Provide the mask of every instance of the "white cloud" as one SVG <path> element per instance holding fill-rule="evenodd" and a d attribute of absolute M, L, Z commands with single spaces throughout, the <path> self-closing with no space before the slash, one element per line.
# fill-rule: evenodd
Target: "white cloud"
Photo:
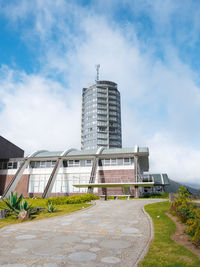
<path fill-rule="evenodd" d="M 1 101 L 2 101 L 4 107 L 0 115 L 0 124 L 3 125 L 1 133 L 5 137 L 12 141 L 26 150 L 26 154 L 38 149 L 63 150 L 74 146 L 79 148 L 80 144 L 80 102 L 81 98 L 77 99 L 62 88 L 60 84 L 54 81 L 46 79 L 43 77 L 31 75 L 29 76 L 19 72 L 17 73 L 19 81 L 16 81 L 14 77 L 14 71 L 7 69 L 7 77 L 5 77 L 6 74 L 4 69 L 4 74 L 5 80 L 1 81 L 0 90 L 2 97 Z M 10 91 L 10 88 L 14 88 L 14 92 Z"/>
<path fill-rule="evenodd" d="M 178 142 L 174 142 L 173 137 L 168 133 L 159 132 L 155 134 L 152 139 L 148 140 L 150 149 L 150 153 L 151 172 L 159 173 L 160 172 L 164 173 L 168 173 L 169 177 L 177 181 L 181 182 L 185 182 L 197 184 L 200 184 L 200 167 L 199 162 L 200 154 L 200 150 L 198 150 L 193 147 L 184 145 Z"/>

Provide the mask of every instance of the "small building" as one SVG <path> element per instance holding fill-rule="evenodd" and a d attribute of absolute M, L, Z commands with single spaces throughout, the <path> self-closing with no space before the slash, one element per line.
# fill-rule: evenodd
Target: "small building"
<path fill-rule="evenodd" d="M 4 197 L 8 197 L 11 191 L 16 191 L 27 197 L 39 196 L 44 198 L 52 196 L 58 196 L 78 194 L 83 194 L 89 192 L 93 192 L 100 195 L 104 194 L 111 195 L 127 195 L 138 196 L 138 187 L 152 187 L 154 183 L 151 176 L 143 173 L 149 172 L 149 151 L 147 147 L 140 147 L 136 146 L 133 148 L 115 148 L 111 149 L 103 147 L 91 150 L 83 150 L 69 149 L 65 151 L 60 151 L 52 152 L 44 150 L 35 152 L 25 158 L 10 158 L 9 161 L 0 160 L 0 194 Z"/>

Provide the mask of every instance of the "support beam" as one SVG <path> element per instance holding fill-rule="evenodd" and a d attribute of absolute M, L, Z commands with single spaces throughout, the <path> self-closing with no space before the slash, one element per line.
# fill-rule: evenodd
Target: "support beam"
<path fill-rule="evenodd" d="M 63 160 L 59 158 L 56 163 L 50 176 L 46 186 L 44 192 L 42 196 L 42 198 L 49 198 L 54 184 L 56 179 L 57 174 L 59 170 L 61 164 Z"/>
<path fill-rule="evenodd" d="M 10 192 L 13 192 L 15 190 L 16 186 L 24 172 L 24 171 L 28 165 L 30 161 L 29 159 L 25 159 L 24 161 L 19 168 L 9 184 L 6 189 L 2 197 L 3 198 L 8 198 L 10 194 Z"/>
<path fill-rule="evenodd" d="M 95 158 L 93 160 L 92 170 L 91 171 L 89 183 L 95 183 L 96 173 L 97 166 L 98 160 L 95 156 Z M 88 189 L 88 193 L 93 193 L 93 188 L 89 186 Z"/>

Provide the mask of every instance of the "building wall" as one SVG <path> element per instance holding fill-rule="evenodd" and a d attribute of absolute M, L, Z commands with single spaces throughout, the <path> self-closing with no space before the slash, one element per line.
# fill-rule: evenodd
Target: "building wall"
<path fill-rule="evenodd" d="M 88 188 L 79 188 L 73 187 L 73 184 L 80 183 L 89 183 L 91 168 L 60 168 L 60 169 L 57 175 L 55 183 L 52 190 L 51 196 L 59 196 L 79 194 L 87 193 Z M 51 173 L 52 169 L 29 169 L 27 168 L 24 173 L 21 177 L 17 185 L 15 190 L 18 194 L 22 194 L 26 197 L 30 197 L 37 196 L 41 197 L 43 192 Z M 100 167 L 97 172 L 96 178 L 96 182 L 106 182 L 110 183 L 115 182 L 134 182 L 135 180 L 134 171 L 133 166 L 122 166 L 120 170 L 120 166 L 113 167 L 109 166 L 104 168 Z M 8 185 L 13 177 L 16 170 L 9 170 L 5 171 L 0 171 L 5 173 L 0 175 L 0 195 L 2 195 Z M 127 194 L 120 188 L 108 188 L 107 192 L 110 196 L 115 194 L 120 195 Z M 105 193 L 104 190 L 95 188 L 93 193 L 101 195 Z M 62 192 L 63 185 L 66 185 L 66 189 Z M 134 191 L 132 187 L 130 194 L 133 195 Z"/>
<path fill-rule="evenodd" d="M 12 179 L 14 175 L 11 175 L 3 174 L 1 175 L 0 176 L 0 195 L 4 195 L 3 194 L 6 188 Z"/>
<path fill-rule="evenodd" d="M 29 175 L 25 174 L 23 174 L 20 179 L 15 189 L 18 193 L 19 194 L 23 194 L 24 197 L 28 197 L 29 196 L 28 191 Z M 15 175 L 3 174 L 5 175 L 0 175 L 0 195 L 2 195 L 14 176 Z"/>
<path fill-rule="evenodd" d="M 99 170 L 98 173 L 98 182 L 101 183 L 120 183 L 135 182 L 135 178 L 134 169 L 120 169 L 118 170 Z M 122 195 L 127 194 L 134 195 L 134 189 L 133 187 L 131 187 L 129 192 L 129 188 L 125 193 L 121 187 L 109 187 L 107 188 L 99 188 L 98 190 L 98 194 L 101 195 L 106 195 L 104 194 L 113 195 Z"/>
<path fill-rule="evenodd" d="M 90 178 L 92 169 L 92 162 L 90 162 L 90 166 L 87 166 L 80 163 L 79 166 L 73 164 L 68 166 L 69 162 L 63 165 L 59 168 L 53 188 L 51 196 L 81 194 L 88 192 L 88 188 L 78 188 L 73 186 L 73 184 L 87 184 L 90 182 Z M 53 168 L 48 160 L 43 160 L 41 165 L 40 161 L 35 161 L 35 165 L 31 159 L 29 166 L 25 170 L 15 189 L 18 193 L 22 193 L 26 197 L 30 197 L 37 196 L 41 197 L 44 191 L 50 176 L 53 170 Z M 101 182 L 112 183 L 120 183 L 135 182 L 135 178 L 134 167 L 135 169 L 134 161 L 132 157 L 122 158 L 117 158 L 112 157 L 110 158 L 101 159 L 98 163 L 99 165 L 96 172 L 95 183 Z M 11 166 L 7 164 L 14 169 L 0 169 L 0 195 L 2 195 L 12 178 L 18 170 L 14 168 L 16 164 Z M 134 195 L 134 191 L 132 187 L 131 190 L 125 190 L 119 187 L 120 188 L 108 188 L 106 192 L 110 195 L 120 195 L 129 194 Z M 94 188 L 94 193 L 101 195 L 105 193 L 105 190 Z M 20 164 L 17 164 L 19 169 Z M 73 162 L 77 163 L 77 160 Z"/>
<path fill-rule="evenodd" d="M 0 137 L 0 159 L 4 159 L 15 158 L 19 157 L 19 158 L 24 156 L 24 151 L 20 148 L 12 143 L 1 136 Z"/>

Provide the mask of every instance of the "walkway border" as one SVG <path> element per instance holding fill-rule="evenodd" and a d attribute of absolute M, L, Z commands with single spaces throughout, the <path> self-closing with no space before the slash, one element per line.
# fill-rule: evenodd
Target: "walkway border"
<path fill-rule="evenodd" d="M 146 243 L 144 248 L 138 257 L 134 266 L 138 266 L 138 265 L 143 259 L 147 253 L 152 242 L 154 238 L 154 231 L 153 222 L 149 214 L 145 211 L 144 207 L 149 204 L 146 204 L 142 209 L 143 212 L 146 216 L 149 224 L 150 232 L 150 237 Z"/>

